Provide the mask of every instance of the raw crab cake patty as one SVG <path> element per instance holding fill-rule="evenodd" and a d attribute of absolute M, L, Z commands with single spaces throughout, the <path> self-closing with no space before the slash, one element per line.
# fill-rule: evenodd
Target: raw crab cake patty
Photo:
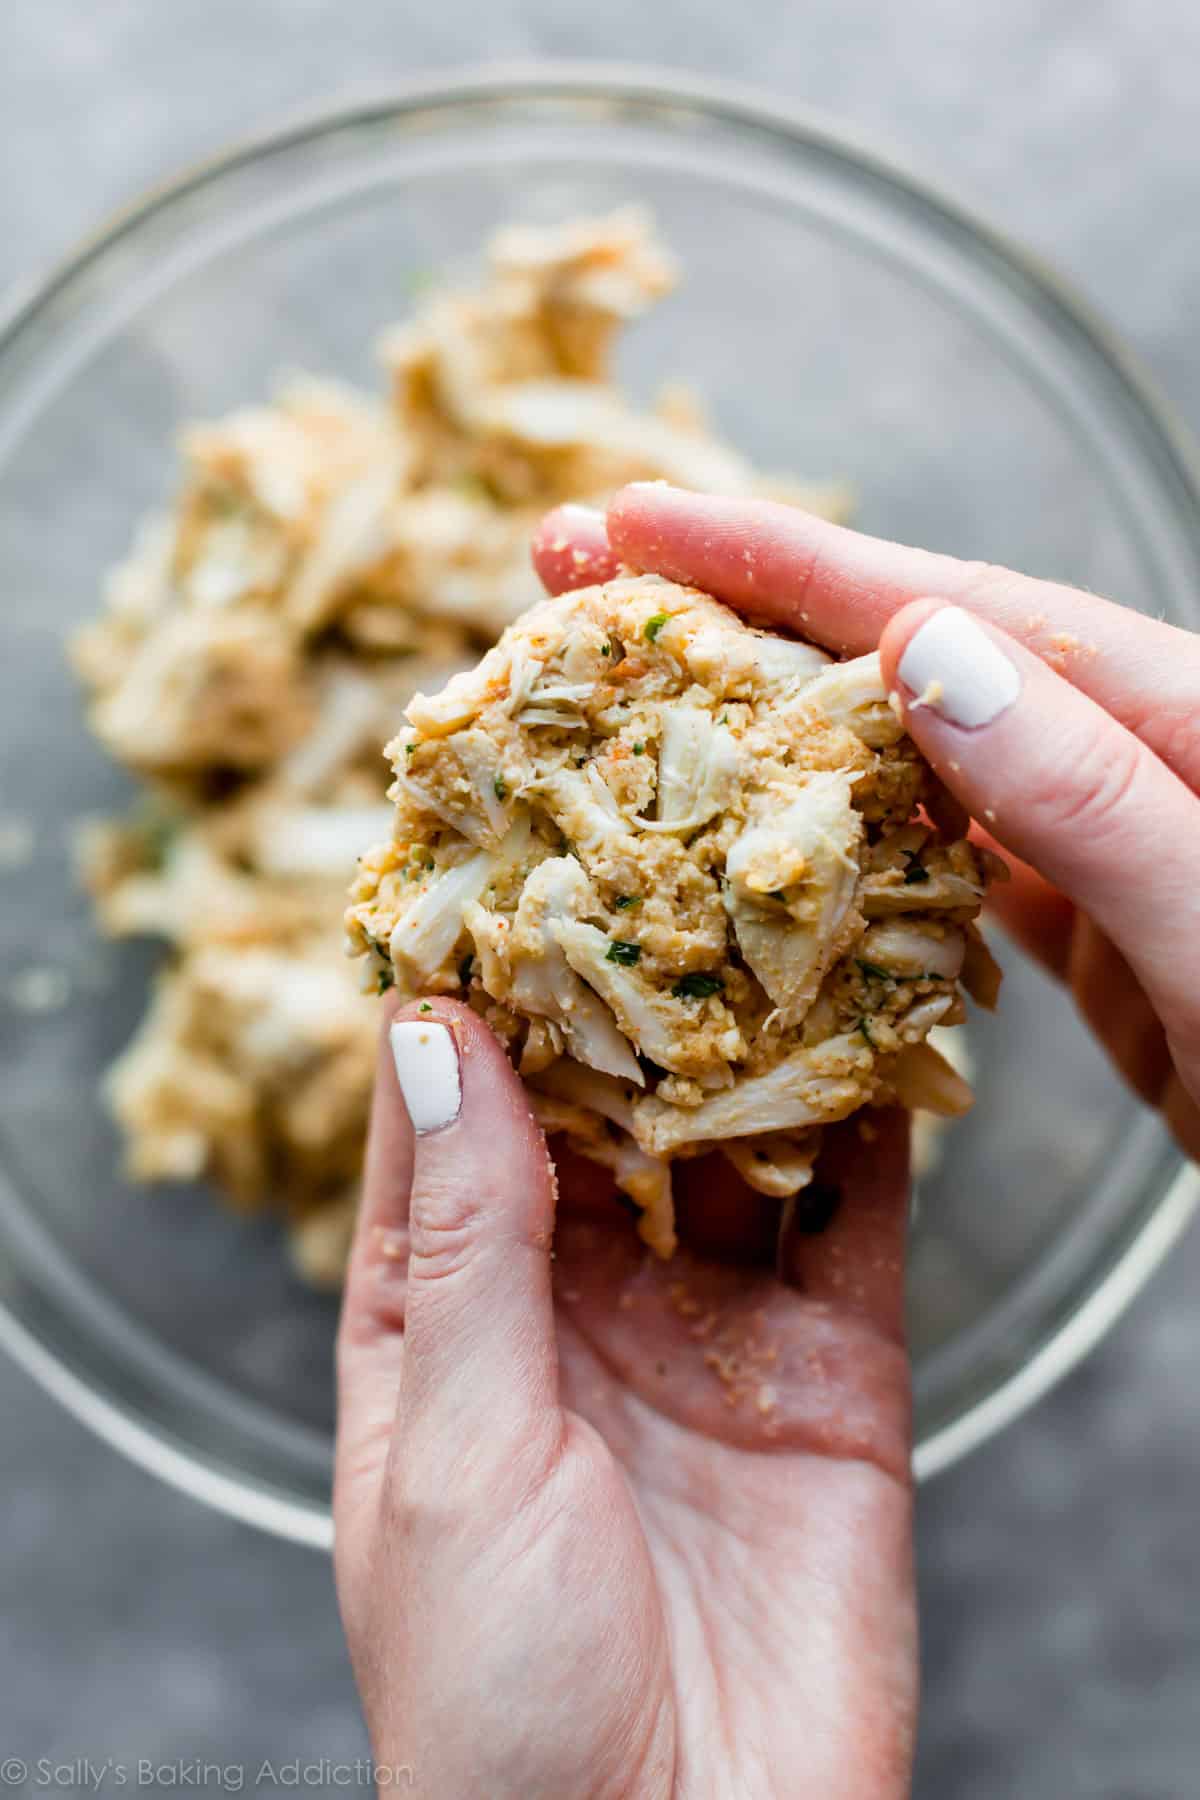
<path fill-rule="evenodd" d="M 369 981 L 411 997 L 441 992 L 467 998 L 509 1045 L 544 1124 L 605 1165 L 642 1209 L 641 1234 L 663 1255 L 674 1247 L 669 1161 L 720 1148 L 753 1187 L 782 1197 L 809 1181 L 822 1124 L 883 1100 L 957 1113 L 970 1103 L 969 1088 L 925 1041 L 931 1029 L 963 1018 L 959 984 L 990 1004 L 998 974 L 974 925 L 993 860 L 958 835 L 967 827 L 889 707 L 875 655 L 838 663 L 810 645 L 754 629 L 707 595 L 651 577 L 629 577 L 546 601 L 527 612 L 475 668 L 407 706 L 407 726 L 387 749 L 396 774 L 394 838 L 362 858 L 347 917 L 351 950 L 370 958 Z"/>

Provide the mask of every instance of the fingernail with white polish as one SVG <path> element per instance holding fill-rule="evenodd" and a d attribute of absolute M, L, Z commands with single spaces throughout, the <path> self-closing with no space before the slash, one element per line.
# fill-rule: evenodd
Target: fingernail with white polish
<path fill-rule="evenodd" d="M 1019 671 L 968 613 L 956 607 L 946 607 L 931 615 L 910 640 L 899 662 L 899 677 L 917 700 L 958 726 L 973 728 L 991 723 L 1012 704 L 1021 690 Z"/>
<path fill-rule="evenodd" d="M 396 1073 L 410 1119 L 416 1135 L 423 1135 L 446 1126 L 458 1117 L 462 1102 L 461 1080 L 457 1048 L 450 1030 L 444 1024 L 409 1020 L 392 1023 L 389 1036 Z"/>

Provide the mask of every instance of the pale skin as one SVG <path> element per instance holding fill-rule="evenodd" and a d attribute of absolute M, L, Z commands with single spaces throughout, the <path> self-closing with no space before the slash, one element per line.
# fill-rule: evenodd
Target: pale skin
<path fill-rule="evenodd" d="M 721 1160 L 690 1165 L 681 1183 L 682 1254 L 667 1266 L 648 1258 L 597 1170 L 563 1159 L 558 1184 L 518 1082 L 497 1043 L 471 1012 L 439 999 L 424 1019 L 453 1029 L 463 1100 L 454 1122 L 415 1137 L 384 1042 L 360 1219 L 343 1310 L 335 1509 L 337 1581 L 376 1761 L 411 1768 L 415 1791 L 450 1797 L 820 1796 L 822 1800 L 884 1800 L 909 1792 L 917 1693 L 908 1373 L 901 1322 L 907 1150 L 902 1118 L 882 1113 L 832 1131 L 812 1199 L 784 1213 L 738 1187 Z M 718 500 L 642 484 L 619 494 L 606 519 L 565 508 L 539 532 L 534 559 L 552 591 L 630 567 L 696 583 L 745 611 L 846 653 L 879 646 L 911 731 L 948 786 L 1019 868 L 1001 900 L 1005 922 L 1066 980 L 1123 1071 L 1193 1151 L 1200 1147 L 1200 983 L 1193 976 L 1200 827 L 1200 653 L 1190 636 L 1071 590 L 878 542 L 771 503 Z M 923 620 L 948 601 L 975 614 L 1021 675 L 1018 698 L 992 723 L 963 730 L 906 690 L 898 665 Z"/>

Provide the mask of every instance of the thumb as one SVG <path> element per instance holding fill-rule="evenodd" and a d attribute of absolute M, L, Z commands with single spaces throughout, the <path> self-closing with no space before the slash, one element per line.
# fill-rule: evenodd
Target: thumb
<path fill-rule="evenodd" d="M 1003 847 L 1013 851 L 1086 912 L 1124 954 L 1187 1063 L 1200 1043 L 1200 956 L 1194 930 L 1194 898 L 1200 878 L 1200 814 L 1194 794 L 1138 738 L 1016 640 L 955 607 L 919 600 L 902 609 L 889 623 L 879 644 L 884 680 L 899 696 L 906 727 L 945 784 Z"/>
<path fill-rule="evenodd" d="M 504 1455 L 546 1431 L 556 1440 L 559 1427 L 557 1356 L 549 1269 L 556 1198 L 555 1176 L 543 1133 L 533 1118 L 520 1082 L 493 1032 L 470 1009 L 437 1000 L 402 1010 L 388 1033 L 398 1086 L 413 1129 L 414 1159 L 409 1214 L 409 1254 L 400 1414 L 403 1430 L 427 1430 L 475 1455 L 490 1445 Z"/>

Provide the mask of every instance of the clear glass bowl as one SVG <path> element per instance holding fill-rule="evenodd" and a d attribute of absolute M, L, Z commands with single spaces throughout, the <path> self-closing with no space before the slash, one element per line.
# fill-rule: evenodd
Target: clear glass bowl
<path fill-rule="evenodd" d="M 130 210 L 10 312 L 0 337 L 0 811 L 36 820 L 33 859 L 20 856 L 20 830 L 0 826 L 0 1337 L 79 1414 L 160 1473 L 237 1514 L 311 1542 L 328 1542 L 334 1305 L 297 1285 L 271 1222 L 231 1217 L 204 1190 L 143 1191 L 125 1184 L 97 1081 L 142 1011 L 153 948 L 100 944 L 69 872 L 70 822 L 121 801 L 125 784 L 89 740 L 63 652 L 65 635 L 96 608 L 100 572 L 124 549 L 136 518 L 172 488 L 175 428 L 264 392 L 287 365 L 374 380 L 368 347 L 424 270 L 462 265 L 498 221 L 556 218 L 636 200 L 650 206 L 687 272 L 683 288 L 630 336 L 624 374 L 643 393 L 671 373 L 699 385 L 724 433 L 764 465 L 853 480 L 865 529 L 1069 579 L 1187 625 L 1200 624 L 1200 509 L 1189 456 L 1126 356 L 1051 276 L 941 198 L 823 126 L 778 116 L 737 94 L 595 68 L 459 80 L 348 106 L 233 151 Z M 921 1472 L 942 1466 L 1018 1410 L 1091 1344 L 1167 1247 L 1191 1209 L 1196 1184 L 1159 1126 L 1123 1092 L 1067 1007 L 1022 959 L 1012 956 L 1002 1012 L 971 1024 L 980 1098 L 923 1194 L 910 1275 Z"/>

